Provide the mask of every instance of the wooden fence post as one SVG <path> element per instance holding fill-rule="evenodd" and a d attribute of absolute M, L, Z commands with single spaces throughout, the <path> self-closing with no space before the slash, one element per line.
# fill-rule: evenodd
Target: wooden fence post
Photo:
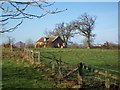
<path fill-rule="evenodd" d="M 28 49 L 26 49 L 26 57 L 28 60 Z"/>
<path fill-rule="evenodd" d="M 29 63 L 31 59 L 31 52 L 32 51 L 28 50 L 28 59 Z"/>
<path fill-rule="evenodd" d="M 34 62 L 33 58 L 34 60 L 34 53 L 31 49 L 29 52 L 30 52 L 29 56 L 31 61 Z"/>
<path fill-rule="evenodd" d="M 55 73 L 55 57 L 53 57 L 52 62 L 52 75 L 56 74 Z"/>
<path fill-rule="evenodd" d="M 83 68 L 83 64 L 81 62 L 78 67 L 78 83 L 80 86 L 81 89 L 82 87 L 83 81 L 82 77 L 83 79 L 82 75 L 83 77 L 83 71 L 82 70 Z"/>
<path fill-rule="evenodd" d="M 63 78 L 61 65 L 61 57 L 60 55 L 59 64 L 59 68 L 58 66 L 59 74 L 59 76 L 61 80 Z"/>
<path fill-rule="evenodd" d="M 110 87 L 110 81 L 109 76 L 107 71 L 105 71 L 105 86 L 108 90 Z"/>
<path fill-rule="evenodd" d="M 31 51 L 31 56 L 32 64 L 36 63 L 34 61 L 34 53 L 32 49 Z"/>
<path fill-rule="evenodd" d="M 38 64 L 41 64 L 40 59 L 40 52 L 38 52 Z"/>
<path fill-rule="evenodd" d="M 24 58 L 25 60 L 27 56 L 26 53 L 26 49 L 24 47 L 24 51 L 23 54 L 24 52 L 22 62 L 24 62 Z"/>
<path fill-rule="evenodd" d="M 26 51 L 26 62 L 29 58 L 29 52 L 27 48 Z"/>
<path fill-rule="evenodd" d="M 58 67 L 59 76 L 59 80 L 60 82 L 63 77 L 62 73 L 61 70 L 62 72 L 61 65 L 61 56 L 59 60 L 56 60 Z"/>

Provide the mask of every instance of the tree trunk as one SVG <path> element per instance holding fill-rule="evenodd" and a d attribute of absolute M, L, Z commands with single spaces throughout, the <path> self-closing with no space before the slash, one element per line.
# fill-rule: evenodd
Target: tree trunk
<path fill-rule="evenodd" d="M 87 36 L 87 48 L 90 49 L 91 44 L 90 40 L 90 36 Z"/>
<path fill-rule="evenodd" d="M 67 49 L 67 42 L 65 42 L 65 46 Z"/>

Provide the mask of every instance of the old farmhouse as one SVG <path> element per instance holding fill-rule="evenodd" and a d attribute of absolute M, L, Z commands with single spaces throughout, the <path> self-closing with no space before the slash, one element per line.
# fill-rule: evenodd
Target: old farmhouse
<path fill-rule="evenodd" d="M 25 43 L 24 43 L 21 41 L 18 42 L 13 45 L 17 48 L 25 48 Z"/>
<path fill-rule="evenodd" d="M 44 47 L 44 48 L 48 47 L 55 48 L 64 48 L 65 46 L 64 41 L 60 38 L 62 37 L 56 36 L 52 36 L 54 37 L 43 37 L 38 40 L 35 45 L 35 48 L 40 47 Z"/>

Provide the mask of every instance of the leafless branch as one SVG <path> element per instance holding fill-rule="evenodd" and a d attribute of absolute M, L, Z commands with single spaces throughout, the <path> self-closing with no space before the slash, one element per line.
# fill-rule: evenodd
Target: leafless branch
<path fill-rule="evenodd" d="M 48 10 L 47 6 L 48 7 L 49 7 L 53 5 L 54 5 L 55 2 L 51 3 L 46 1 L 47 0 L 32 0 L 25 2 L 21 2 L 16 0 L 16 1 L 5 0 L 1 0 L 0 3 L 0 10 L 3 12 L 1 16 L 0 14 L 0 23 L 9 22 L 9 20 L 22 20 L 21 22 L 14 27 L 12 28 L 7 29 L 3 31 L 0 31 L 0 33 L 8 32 L 15 31 L 12 29 L 17 29 L 15 28 L 21 25 L 23 21 L 22 19 L 26 19 L 24 18 L 30 19 L 37 18 L 41 18 L 47 15 L 48 14 L 54 14 L 62 12 L 68 9 L 62 10 L 57 10 L 59 9 L 52 10 Z M 35 8 L 33 9 L 39 10 L 39 14 L 37 13 L 29 12 L 28 14 L 28 12 L 30 8 Z M 42 11 L 43 13 L 40 12 Z"/>
<path fill-rule="evenodd" d="M 8 29 L 2 30 L 1 29 L 0 33 L 11 32 L 18 28 L 18 26 L 20 26 L 22 24 L 23 20 L 22 21 L 13 27 Z"/>

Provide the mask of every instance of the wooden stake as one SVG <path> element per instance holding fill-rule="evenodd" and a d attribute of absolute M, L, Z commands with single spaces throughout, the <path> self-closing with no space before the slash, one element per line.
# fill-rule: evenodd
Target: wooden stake
<path fill-rule="evenodd" d="M 31 59 L 31 55 L 29 54 L 31 54 L 30 50 L 26 50 L 28 51 L 28 61 L 32 60 Z"/>
<path fill-rule="evenodd" d="M 83 71 L 82 73 L 83 65 L 81 62 L 78 67 L 78 74 L 77 79 L 78 77 L 78 83 L 80 86 L 81 89 L 82 87 L 83 81 L 82 77 L 83 79 L 82 75 L 83 77 Z"/>
<path fill-rule="evenodd" d="M 56 60 L 58 67 L 59 76 L 59 80 L 61 80 L 63 77 L 61 70 L 61 56 L 59 60 L 60 61 Z"/>
<path fill-rule="evenodd" d="M 60 56 L 59 63 L 59 68 L 58 66 L 59 70 L 59 74 L 61 80 L 63 78 L 61 65 L 61 58 Z"/>
<path fill-rule="evenodd" d="M 82 88 L 82 83 L 83 85 L 82 80 L 82 75 L 81 77 L 78 71 L 77 79 L 78 77 L 78 82 L 79 88 Z"/>
<path fill-rule="evenodd" d="M 106 70 L 105 73 L 106 74 L 105 77 L 105 86 L 108 90 L 110 87 L 110 80 L 108 76 L 108 72 Z"/>
<path fill-rule="evenodd" d="M 40 61 L 40 52 L 38 52 L 38 64 L 42 63 Z"/>
<path fill-rule="evenodd" d="M 34 61 L 34 54 L 33 50 L 31 50 L 32 56 L 31 54 L 32 58 L 31 56 L 32 64 L 36 63 Z"/>
<path fill-rule="evenodd" d="M 55 73 L 55 57 L 53 57 L 52 64 L 52 75 L 56 74 Z"/>
<path fill-rule="evenodd" d="M 24 52 L 22 61 L 23 63 L 25 58 L 26 60 L 26 49 L 24 47 Z"/>

